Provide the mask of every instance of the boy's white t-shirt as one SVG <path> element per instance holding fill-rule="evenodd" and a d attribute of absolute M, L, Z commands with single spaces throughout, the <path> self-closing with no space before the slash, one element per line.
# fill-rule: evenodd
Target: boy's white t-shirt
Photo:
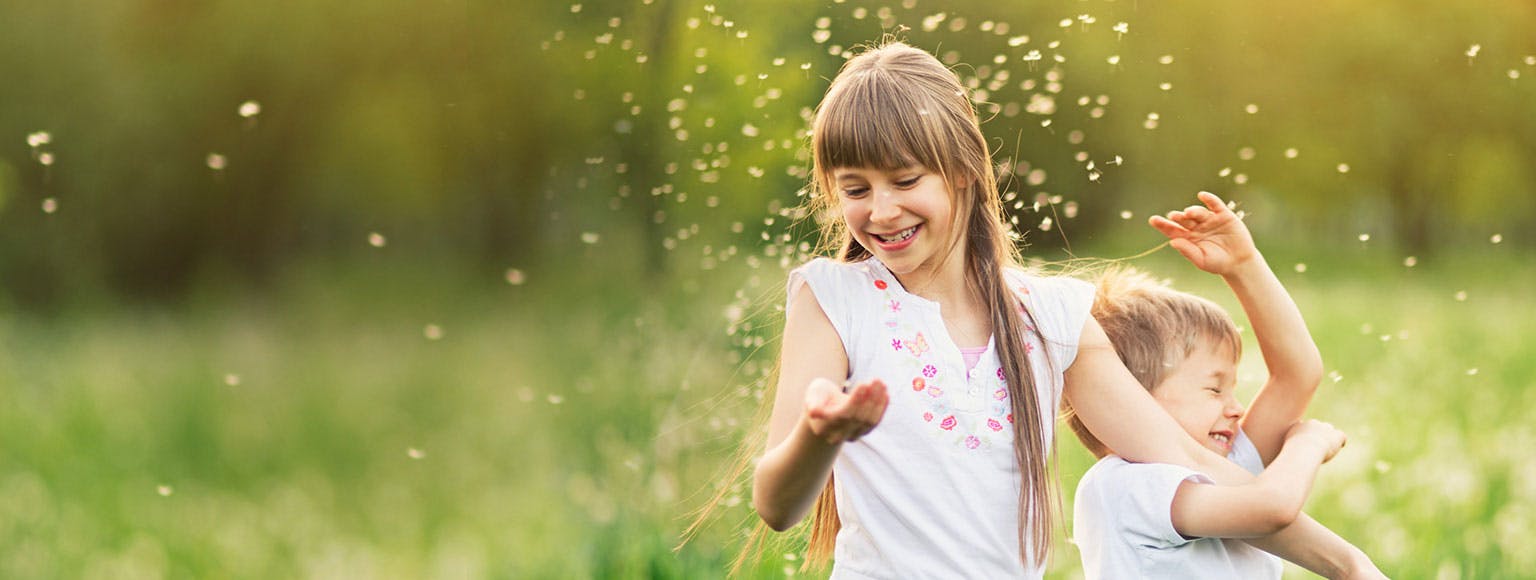
<path fill-rule="evenodd" d="M 808 284 L 839 335 L 849 359 L 849 379 L 854 385 L 877 376 L 888 386 L 889 403 L 879 426 L 857 442 L 844 445 L 833 467 L 838 512 L 841 523 L 834 552 L 833 578 L 944 578 L 969 577 L 1040 578 L 1044 566 L 1022 562 L 1019 544 L 1019 493 L 1021 480 L 1014 455 L 1011 405 L 993 340 L 973 368 L 968 369 L 959 347 L 951 341 L 937 303 L 906 292 L 895 277 L 876 258 L 849 264 L 821 257 L 792 271 L 789 281 L 789 301 Z M 1039 427 L 1049 441 L 1062 391 L 1063 371 L 1072 364 L 1094 294 L 1093 286 L 1075 279 L 1037 277 L 1010 270 L 1006 281 L 1034 315 L 1025 336 L 1041 417 Z"/>
<path fill-rule="evenodd" d="M 1085 576 L 1089 579 L 1149 578 L 1214 579 L 1280 579 L 1283 568 L 1280 559 L 1236 539 L 1208 538 L 1186 539 L 1174 529 L 1170 512 L 1177 488 L 1186 480 L 1210 484 L 1206 475 L 1175 464 L 1131 463 L 1112 455 L 1101 459 L 1084 475 L 1077 488 L 1074 504 L 1073 536 L 1082 558 Z M 1264 469 L 1258 450 L 1240 430 L 1228 458 L 1256 475 Z"/>

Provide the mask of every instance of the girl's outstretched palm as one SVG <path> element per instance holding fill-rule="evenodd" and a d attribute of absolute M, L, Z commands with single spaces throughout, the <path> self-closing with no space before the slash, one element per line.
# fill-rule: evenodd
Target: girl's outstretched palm
<path fill-rule="evenodd" d="M 846 392 L 837 384 L 825 379 L 816 379 L 808 387 L 805 400 L 806 418 L 815 435 L 830 444 L 855 441 L 875 428 L 883 416 L 889 400 L 885 384 L 879 379 L 872 379 L 856 385 Z"/>
<path fill-rule="evenodd" d="M 1168 212 L 1167 217 L 1154 216 L 1149 219 L 1149 224 L 1167 237 L 1174 249 L 1203 271 L 1220 275 L 1231 273 L 1237 267 L 1258 254 L 1251 235 L 1239 216 L 1226 206 L 1216 194 L 1202 191 L 1196 195 L 1205 206 L 1191 206 L 1183 210 Z"/>

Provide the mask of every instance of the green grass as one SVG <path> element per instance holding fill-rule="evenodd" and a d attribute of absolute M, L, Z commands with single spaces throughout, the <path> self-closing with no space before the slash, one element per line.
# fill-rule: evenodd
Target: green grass
<path fill-rule="evenodd" d="M 621 272 L 597 279 L 562 273 L 530 272 L 527 285 L 509 286 L 497 273 L 459 264 L 411 265 L 360 261 L 345 265 L 298 265 L 286 282 L 265 291 L 212 290 L 177 308 L 81 308 L 54 316 L 15 315 L 0 324 L 0 577 L 396 578 L 718 577 L 733 556 L 741 522 L 752 521 L 745 497 L 679 553 L 670 551 L 690 511 L 708 496 L 756 409 L 751 386 L 772 363 L 777 270 L 766 266 L 743 296 L 764 306 L 756 329 L 727 335 L 725 311 L 750 273 L 733 263 L 706 273 L 651 280 Z M 1337 381 L 1327 380 L 1312 409 L 1351 436 L 1347 449 L 1323 471 L 1307 511 L 1365 549 L 1394 577 L 1516 577 L 1536 575 L 1536 557 L 1526 548 L 1536 537 L 1536 467 L 1522 455 L 1536 444 L 1536 360 L 1529 355 L 1536 323 L 1524 308 L 1536 274 L 1519 259 L 1430 260 L 1411 270 L 1382 255 L 1315 257 L 1303 275 L 1270 254 L 1300 303 Z M 1234 308 L 1220 284 L 1175 262 L 1165 252 L 1140 264 Z M 1074 441 L 1061 442 L 1066 497 L 1090 461 Z M 1076 551 L 1063 542 L 1050 576 L 1076 577 Z M 755 572 L 774 577 L 797 563 L 774 551 Z M 1262 368 L 1254 355 L 1242 364 L 1248 398 Z M 761 352 L 746 343 L 755 336 L 771 341 Z M 441 339 L 426 338 L 428 324 L 441 328 Z"/>

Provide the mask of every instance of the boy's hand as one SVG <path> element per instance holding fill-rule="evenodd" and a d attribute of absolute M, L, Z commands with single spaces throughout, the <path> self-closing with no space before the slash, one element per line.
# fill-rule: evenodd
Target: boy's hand
<path fill-rule="evenodd" d="M 1286 445 L 1290 445 L 1294 442 L 1304 442 L 1315 445 L 1324 451 L 1323 463 L 1332 459 L 1347 442 L 1347 437 L 1344 433 L 1328 423 L 1316 420 L 1305 420 L 1294 424 L 1286 434 Z"/>
<path fill-rule="evenodd" d="M 1217 195 L 1202 191 L 1196 195 L 1205 206 L 1191 206 L 1183 210 L 1168 212 L 1167 217 L 1155 216 L 1148 219 L 1150 225 L 1169 238 L 1170 244 L 1195 266 L 1206 272 L 1225 276 L 1234 273 L 1238 266 L 1259 255 L 1250 233 L 1239 217 L 1226 206 Z"/>
<path fill-rule="evenodd" d="M 845 393 L 842 386 L 823 378 L 817 378 L 808 386 L 805 401 L 805 418 L 814 435 L 832 445 L 855 441 L 875 428 L 883 416 L 889 400 L 885 384 L 880 379 L 871 379 L 851 388 Z"/>

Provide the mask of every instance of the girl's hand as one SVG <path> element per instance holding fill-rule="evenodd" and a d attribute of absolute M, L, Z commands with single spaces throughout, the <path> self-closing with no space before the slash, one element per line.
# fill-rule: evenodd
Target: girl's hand
<path fill-rule="evenodd" d="M 824 378 L 817 378 L 808 386 L 805 401 L 805 419 L 815 436 L 833 445 L 855 441 L 875 428 L 883 416 L 889 400 L 886 386 L 880 379 L 872 379 L 854 386 L 845 393 L 842 386 Z"/>
<path fill-rule="evenodd" d="M 1237 214 L 1233 213 L 1216 194 L 1201 191 L 1197 196 L 1204 206 L 1191 206 L 1183 210 L 1169 212 L 1166 217 L 1154 216 L 1149 219 L 1150 225 L 1169 238 L 1170 244 L 1195 266 L 1207 272 L 1224 276 L 1235 272 L 1238 266 L 1259 255 L 1250 233 Z"/>
<path fill-rule="evenodd" d="M 1332 459 L 1347 442 L 1347 437 L 1344 433 L 1328 423 L 1316 420 L 1305 420 L 1294 424 L 1286 434 L 1286 445 L 1291 445 L 1293 441 L 1315 445 L 1324 451 L 1324 457 L 1322 461 L 1325 463 Z"/>

